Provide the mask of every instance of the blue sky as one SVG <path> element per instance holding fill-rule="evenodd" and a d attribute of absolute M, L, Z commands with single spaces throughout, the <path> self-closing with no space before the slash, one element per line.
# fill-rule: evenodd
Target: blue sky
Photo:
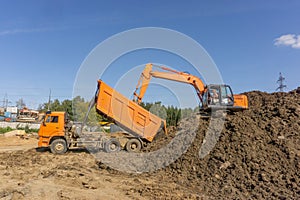
<path fill-rule="evenodd" d="M 89 53 L 101 42 L 113 35 L 129 29 L 143 27 L 162 27 L 172 29 L 184 33 L 198 42 L 206 49 L 218 67 L 225 82 L 229 84 L 236 93 L 257 90 L 269 92 L 274 92 L 277 86 L 276 82 L 280 71 L 285 76 L 288 90 L 294 89 L 300 85 L 299 75 L 300 71 L 300 1 L 295 0 L 287 1 L 280 1 L 276 0 L 262 1 L 255 0 L 251 1 L 222 0 L 202 1 L 132 1 L 96 1 L 34 0 L 21 1 L 1 0 L 0 15 L 0 64 L 1 68 L 0 91 L 0 100 L 7 97 L 13 106 L 16 100 L 23 98 L 29 107 L 35 108 L 41 103 L 47 101 L 50 87 L 53 97 L 61 100 L 72 97 L 73 84 L 79 67 Z M 148 62 L 146 55 L 137 53 L 136 57 L 132 56 L 122 58 L 122 63 L 117 62 L 114 64 L 131 65 L 136 66 Z M 168 56 L 163 60 L 164 53 L 158 57 L 158 62 L 173 66 L 176 62 L 167 62 Z M 178 66 L 182 63 L 178 61 Z"/>

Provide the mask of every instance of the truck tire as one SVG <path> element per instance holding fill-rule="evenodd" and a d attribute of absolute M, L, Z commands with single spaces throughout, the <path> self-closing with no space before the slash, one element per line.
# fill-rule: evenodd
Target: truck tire
<path fill-rule="evenodd" d="M 128 152 L 139 152 L 141 149 L 142 144 L 141 143 L 138 139 L 133 139 L 135 138 L 131 139 L 126 143 L 126 147 L 125 147 Z"/>
<path fill-rule="evenodd" d="M 63 154 L 67 151 L 67 147 L 66 142 L 64 139 L 56 139 L 53 141 L 52 142 L 50 146 L 50 149 L 53 154 Z"/>
<path fill-rule="evenodd" d="M 113 152 L 117 152 L 121 150 L 121 146 L 119 140 L 115 138 L 112 138 L 108 140 L 104 143 L 104 150 L 109 153 Z"/>

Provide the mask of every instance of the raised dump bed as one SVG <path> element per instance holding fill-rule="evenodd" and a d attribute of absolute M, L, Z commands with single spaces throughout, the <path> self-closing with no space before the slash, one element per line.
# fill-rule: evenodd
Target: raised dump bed
<path fill-rule="evenodd" d="M 98 87 L 96 95 L 96 107 L 97 111 L 116 122 L 122 128 L 130 133 L 134 136 L 145 139 L 149 142 L 151 142 L 162 127 L 166 132 L 166 121 L 155 115 L 143 108 L 139 105 L 118 92 L 105 83 L 101 80 L 98 80 Z"/>

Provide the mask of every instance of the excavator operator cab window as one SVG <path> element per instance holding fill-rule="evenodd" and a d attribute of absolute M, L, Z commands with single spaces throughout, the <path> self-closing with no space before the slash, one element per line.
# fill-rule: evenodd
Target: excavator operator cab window
<path fill-rule="evenodd" d="M 233 105 L 234 101 L 232 92 L 231 88 L 227 85 L 221 85 L 221 104 L 226 106 L 231 105 L 229 106 Z"/>
<path fill-rule="evenodd" d="M 211 105 L 231 106 L 233 105 L 234 101 L 232 91 L 229 85 L 210 85 L 208 89 L 208 104 Z"/>
<path fill-rule="evenodd" d="M 208 91 L 208 100 L 210 101 L 208 101 L 210 105 L 215 105 L 220 104 L 220 94 L 219 96 L 220 92 L 219 87 L 210 87 Z"/>

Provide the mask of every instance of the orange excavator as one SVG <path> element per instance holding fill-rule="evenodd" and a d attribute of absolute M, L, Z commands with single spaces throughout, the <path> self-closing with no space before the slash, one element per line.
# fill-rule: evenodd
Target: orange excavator
<path fill-rule="evenodd" d="M 192 85 L 194 88 L 200 101 L 200 111 L 209 112 L 214 110 L 237 111 L 247 109 L 248 107 L 248 100 L 246 95 L 241 95 L 233 94 L 230 86 L 225 84 L 215 84 L 205 85 L 202 80 L 198 77 L 185 72 L 178 71 L 162 66 L 157 66 L 150 63 L 147 64 L 142 73 L 139 80 L 134 93 L 134 101 L 140 104 L 144 96 L 149 85 L 150 81 L 152 77 L 180 82 Z M 164 71 L 154 71 L 153 68 L 154 66 Z"/>

